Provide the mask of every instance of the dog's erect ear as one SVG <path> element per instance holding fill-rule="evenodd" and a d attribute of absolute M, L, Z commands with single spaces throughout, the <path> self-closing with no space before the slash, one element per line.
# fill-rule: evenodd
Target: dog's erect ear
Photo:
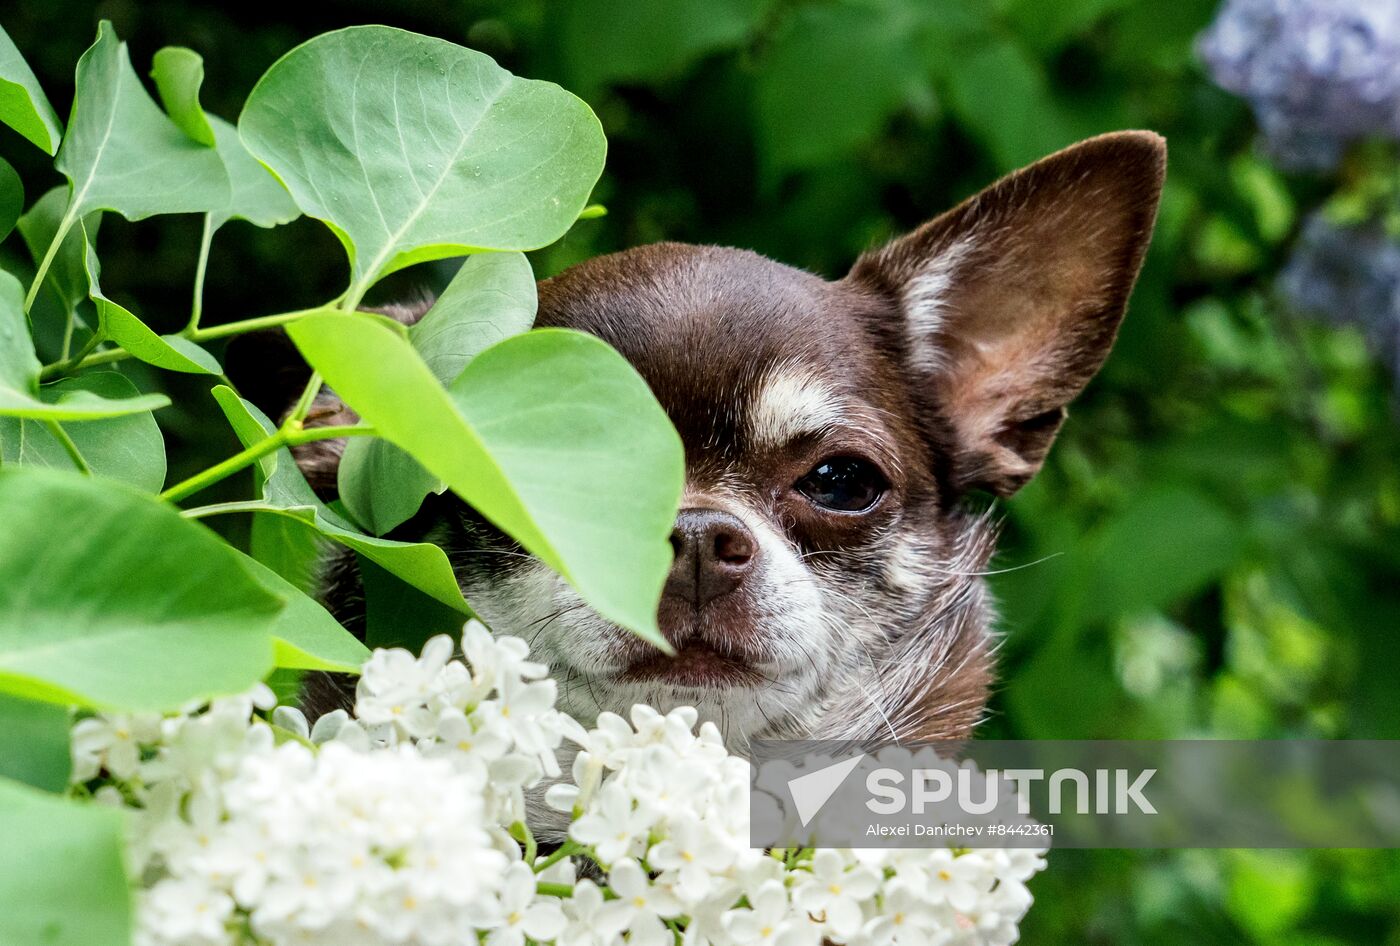
<path fill-rule="evenodd" d="M 1164 139 L 1150 132 L 1120 132 L 1090 139 L 1046 158 L 1007 177 L 915 231 L 859 258 L 847 279 L 898 301 L 903 313 L 914 382 L 930 386 L 933 401 L 953 437 L 951 464 L 956 487 L 1011 495 L 1037 472 L 1064 418 L 1066 405 L 1083 389 L 1108 355 L 1149 242 L 1163 181 L 1166 155 Z"/>

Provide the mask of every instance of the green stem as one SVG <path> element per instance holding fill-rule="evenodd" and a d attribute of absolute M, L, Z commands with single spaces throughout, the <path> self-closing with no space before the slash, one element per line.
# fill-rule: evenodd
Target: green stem
<path fill-rule="evenodd" d="M 180 334 L 196 342 L 222 338 L 286 324 L 301 318 L 313 312 L 322 311 L 325 307 L 316 308 L 275 314 L 191 331 L 187 328 Z M 97 365 L 123 360 L 132 356 L 123 348 L 118 347 L 105 351 L 86 355 L 80 359 L 70 359 L 45 366 L 41 371 L 41 380 L 46 380 Z"/>
<path fill-rule="evenodd" d="M 63 241 L 74 222 L 74 217 L 65 215 L 36 271 L 34 279 L 25 298 L 24 307 L 25 314 L 29 313 L 51 265 Z"/>
<path fill-rule="evenodd" d="M 260 500 L 240 500 L 213 504 L 180 510 L 180 516 L 189 519 L 201 519 L 209 516 L 247 512 L 266 511 L 268 507 L 267 503 Z"/>
<path fill-rule="evenodd" d="M 315 441 L 340 437 L 374 435 L 374 429 L 367 425 L 330 426 L 306 429 L 285 425 L 274 434 L 246 448 L 235 455 L 171 487 L 160 494 L 160 498 L 169 502 L 177 502 L 222 480 L 281 448 L 294 446 Z"/>
<path fill-rule="evenodd" d="M 565 841 L 561 846 L 541 861 L 533 864 L 534 873 L 541 873 L 561 860 L 583 850 L 583 846 L 573 841 Z"/>
<path fill-rule="evenodd" d="M 202 311 L 202 303 L 208 262 L 213 234 L 212 214 L 205 213 L 200 245 L 194 280 L 190 319 L 182 334 L 190 337 L 198 332 Z"/>
<path fill-rule="evenodd" d="M 96 348 L 104 340 L 100 330 L 96 330 L 89 338 L 82 348 L 72 357 L 64 361 L 58 362 L 41 369 L 40 377 L 41 381 L 49 380 L 54 377 L 70 373 L 82 365 L 100 364 L 106 361 L 118 359 L 98 357 L 113 354 L 109 352 L 104 352 L 89 359 Z"/>
<path fill-rule="evenodd" d="M 54 420 L 43 420 L 44 425 L 65 449 L 77 469 L 84 474 L 91 475 L 91 469 L 75 443 L 63 428 L 60 423 Z"/>
<path fill-rule="evenodd" d="M 359 282 L 353 284 L 337 302 L 337 307 L 346 312 L 354 312 L 358 310 L 364 295 L 372 284 L 367 282 Z"/>
<path fill-rule="evenodd" d="M 116 348 L 87 355 L 80 359 L 72 359 L 68 361 L 58 362 L 44 367 L 40 373 L 40 380 L 45 381 L 86 368 L 122 360 L 130 357 L 130 353 L 121 348 Z"/>
<path fill-rule="evenodd" d="M 195 341 L 204 341 L 226 337 L 278 326 L 297 320 L 311 313 L 323 310 L 325 306 L 309 309 L 299 310 L 254 318 L 185 332 L 185 336 Z"/>
<path fill-rule="evenodd" d="M 82 348 L 75 354 L 71 360 L 73 364 L 79 363 L 85 358 L 94 352 L 98 346 L 104 339 L 101 329 L 93 331 L 89 338 Z"/>
<path fill-rule="evenodd" d="M 567 884 L 542 882 L 537 884 L 537 894 L 562 898 L 572 898 L 574 891 L 574 886 Z M 604 899 L 609 901 L 618 899 L 618 895 L 608 887 L 600 885 L 600 890 Z"/>
<path fill-rule="evenodd" d="M 513 838 L 524 845 L 524 863 L 533 865 L 538 851 L 537 842 L 532 832 L 526 823 L 522 821 L 517 821 L 510 826 L 509 830 Z"/>
<path fill-rule="evenodd" d="M 60 357 L 65 360 L 69 359 L 76 318 L 75 308 L 69 306 L 66 318 L 64 332 L 60 349 Z"/>
<path fill-rule="evenodd" d="M 299 428 L 309 412 L 324 382 L 319 372 L 313 370 L 307 384 L 293 409 L 284 421 L 284 425 Z"/>

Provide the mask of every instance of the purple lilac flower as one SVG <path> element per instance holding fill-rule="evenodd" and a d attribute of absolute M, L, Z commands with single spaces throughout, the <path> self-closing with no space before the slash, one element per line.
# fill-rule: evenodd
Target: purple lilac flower
<path fill-rule="evenodd" d="M 1374 351 L 1387 362 L 1400 382 L 1400 245 L 1377 224 L 1340 228 L 1318 213 L 1307 219 L 1290 259 L 1279 276 L 1278 288 L 1286 303 L 1297 312 L 1331 323 L 1360 327 Z"/>
<path fill-rule="evenodd" d="M 1270 152 L 1279 163 L 1289 168 L 1324 170 L 1335 167 L 1348 142 L 1369 137 L 1400 139 L 1400 0 L 1226 0 L 1212 25 L 1202 34 L 1197 47 L 1216 83 L 1250 101 Z"/>

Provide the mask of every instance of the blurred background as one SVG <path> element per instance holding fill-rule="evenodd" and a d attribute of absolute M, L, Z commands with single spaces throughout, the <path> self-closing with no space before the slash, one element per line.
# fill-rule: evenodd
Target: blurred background
<path fill-rule="evenodd" d="M 231 120 L 258 76 L 283 52 L 319 31 L 379 21 L 474 46 L 520 74 L 557 81 L 589 100 L 609 134 L 609 167 L 595 197 L 610 210 L 533 257 L 541 277 L 597 253 L 662 239 L 743 245 L 834 278 L 865 248 L 918 223 L 1020 165 L 1095 132 L 1140 126 L 1168 136 L 1172 161 L 1157 234 L 1114 355 L 1078 404 L 1042 476 L 1003 507 L 1007 530 L 995 583 L 1005 614 L 1001 686 L 982 734 L 1005 738 L 1400 738 L 1400 226 L 1400 4 L 1393 0 L 717 0 L 527 0 L 286 4 L 272 17 L 249 5 L 140 0 L 9 3 L 0 17 L 62 114 L 72 96 L 72 69 L 102 17 L 113 19 L 140 73 L 162 45 L 188 45 L 206 57 L 206 105 Z M 1022 928 L 1026 944 L 1400 944 L 1400 857 L 1397 852 L 1321 851 L 1060 852 L 1033 887 L 1039 901 Z M 320 224 L 306 220 L 268 232 L 240 222 L 219 231 L 208 276 L 206 324 L 317 304 L 346 282 L 342 249 Z M 195 217 L 130 224 L 108 215 L 100 233 L 105 289 L 166 331 L 183 325 L 198 242 Z M 194 381 L 169 445 L 174 478 L 237 449 Z M 227 362 L 250 393 L 281 357 L 255 344 Z M 36 195 L 59 179 L 3 130 L 0 142 Z M 451 269 L 419 269 L 398 275 L 382 294 L 433 291 Z"/>

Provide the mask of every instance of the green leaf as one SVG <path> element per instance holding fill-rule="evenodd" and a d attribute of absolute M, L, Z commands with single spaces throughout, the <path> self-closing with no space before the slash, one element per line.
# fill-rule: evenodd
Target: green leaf
<path fill-rule="evenodd" d="M 24 196 L 23 184 L 19 176 L 12 166 L 0 157 L 0 240 L 4 240 L 14 228 L 23 210 Z"/>
<path fill-rule="evenodd" d="M 313 594 L 319 584 L 318 567 L 330 543 L 314 528 L 298 520 L 276 515 L 254 515 L 250 524 L 249 555 L 306 594 Z"/>
<path fill-rule="evenodd" d="M 757 74 L 755 91 L 760 154 L 770 176 L 787 169 L 813 166 L 841 156 L 875 135 L 906 101 L 908 84 L 922 72 L 913 42 L 913 21 L 893 6 L 827 5 L 799 6 L 782 29 L 765 45 Z"/>
<path fill-rule="evenodd" d="M 69 734 L 71 722 L 69 708 L 51 703 L 28 700 L 0 693 L 0 779 L 12 779 L 48 792 L 60 793 L 67 789 L 71 769 Z"/>
<path fill-rule="evenodd" d="M 481 350 L 505 338 L 528 330 L 534 319 L 537 302 L 533 272 L 527 259 L 520 253 L 495 253 L 470 256 L 426 315 L 409 329 L 409 341 L 440 383 L 449 385 Z M 348 441 L 338 474 L 338 494 L 356 520 L 380 536 L 414 515 L 429 492 L 440 492 L 447 487 L 398 447 L 383 438 L 358 438 Z"/>
<path fill-rule="evenodd" d="M 574 223 L 602 169 L 606 144 L 598 121 L 582 101 L 553 84 L 516 78 L 482 54 L 438 39 L 380 26 L 363 26 L 327 33 L 299 46 L 274 64 L 255 86 L 240 117 L 239 131 L 247 148 L 278 175 L 302 211 L 326 222 L 343 242 L 352 262 L 352 304 L 381 276 L 414 263 L 487 249 L 533 249 L 556 241 Z"/>
<path fill-rule="evenodd" d="M 1229 512 L 1204 495 L 1175 486 L 1163 485 L 1135 497 L 1132 504 L 1106 525 L 1101 535 L 1092 570 L 1094 591 L 1086 609 L 1085 620 L 1110 619 L 1165 607 L 1190 596 L 1227 570 L 1237 559 L 1242 549 L 1240 527 Z"/>
<path fill-rule="evenodd" d="M 268 635 L 285 603 L 252 580 L 235 551 L 204 527 L 184 520 L 170 507 L 119 485 L 73 474 L 28 468 L 0 470 L 0 520 L 6 524 L 6 540 L 0 544 L 0 690 L 29 698 L 107 708 L 159 710 L 174 708 L 190 700 L 243 692 L 272 668 L 273 647 Z"/>
<path fill-rule="evenodd" d="M 7 388 L 0 384 L 0 416 L 6 416 L 67 422 L 94 420 L 147 413 L 170 405 L 170 399 L 163 395 L 141 395 L 115 400 L 93 393 L 88 389 L 78 386 L 59 387 L 51 402 L 43 398 L 38 398 Z"/>
<path fill-rule="evenodd" d="M 242 219 L 261 227 L 272 227 L 289 222 L 300 215 L 290 195 L 272 173 L 248 153 L 233 125 L 204 111 L 199 99 L 204 73 L 202 57 L 191 50 L 180 47 L 165 47 L 154 56 L 152 74 L 168 115 L 193 141 L 215 148 L 228 178 L 229 198 L 225 205 L 211 210 L 212 230 L 216 230 L 231 219 Z"/>
<path fill-rule="evenodd" d="M 968 49 L 946 71 L 950 106 L 961 124 L 985 146 L 1000 170 L 1007 171 L 1020 167 L 1069 144 L 1073 135 L 1067 127 L 1058 104 L 1051 95 L 1048 81 L 1040 64 L 1030 58 L 1020 46 L 1010 40 L 1001 39 Z"/>
<path fill-rule="evenodd" d="M 684 479 L 683 447 L 670 421 L 645 382 L 622 356 L 594 336 L 560 329 L 543 329 L 516 336 L 492 347 L 473 360 L 451 388 L 452 397 L 567 568 L 562 573 L 600 614 L 651 638 L 656 629 L 656 607 L 672 558 L 669 544 Z"/>
<path fill-rule="evenodd" d="M 278 704 L 293 706 L 298 705 L 302 698 L 302 682 L 306 675 L 305 671 L 286 669 L 278 669 L 273 671 L 264 682 L 272 691 Z M 278 727 L 274 727 L 274 732 L 278 731 Z"/>
<path fill-rule="evenodd" d="M 56 420 L 82 420 L 141 413 L 167 406 L 170 400 L 162 395 L 142 395 L 119 399 L 110 399 L 83 388 L 66 388 L 42 397 L 38 382 L 40 365 L 28 335 L 28 326 L 23 310 L 23 291 L 16 279 L 7 272 L 0 271 L 0 416 Z"/>
<path fill-rule="evenodd" d="M 114 809 L 62 799 L 13 782 L 0 780 L 0 838 L 4 838 L 4 856 L 0 858 L 0 943 L 33 946 L 129 946 L 132 921 L 131 887 L 125 874 L 122 814 Z"/>
<path fill-rule="evenodd" d="M 575 84 L 585 89 L 610 81 L 656 79 L 676 74 L 706 54 L 741 44 L 753 34 L 773 5 L 772 0 L 672 0 L 662 3 L 620 3 L 615 0 L 576 0 L 560 7 L 552 28 L 558 31 L 568 73 Z"/>
<path fill-rule="evenodd" d="M 359 673 L 361 665 L 371 656 L 368 648 L 353 636 L 320 605 L 270 569 L 250 557 L 242 556 L 243 564 L 258 583 L 287 602 L 270 631 L 274 639 L 276 666 L 283 668 Z"/>
<path fill-rule="evenodd" d="M 671 557 L 668 543 L 684 474 L 680 440 L 643 380 L 624 359 L 597 338 L 563 330 L 543 330 L 516 336 L 486 350 L 468 365 L 448 395 L 412 346 L 384 327 L 355 315 L 328 311 L 308 316 L 287 326 L 294 343 L 340 396 L 382 435 L 402 448 L 487 518 L 566 578 L 599 613 L 663 646 L 654 611 Z"/>
<path fill-rule="evenodd" d="M 38 378 L 41 366 L 29 340 L 27 321 L 22 310 L 22 290 L 17 279 L 7 272 L 0 271 L 0 400 L 7 389 L 30 394 L 37 392 Z"/>
<path fill-rule="evenodd" d="M 94 474 L 124 482 L 143 492 L 156 493 L 162 488 L 166 473 L 166 457 L 163 437 L 151 412 L 146 411 L 120 416 L 65 424 L 65 429 Z M 67 451 L 42 422 L 14 417 L 0 417 L 0 461 L 72 471 L 74 464 Z M 130 380 L 114 371 L 88 373 L 40 387 L 39 398 L 47 402 L 57 402 L 76 392 L 85 392 L 110 401 L 138 398 L 139 393 Z"/>
<path fill-rule="evenodd" d="M 62 123 L 43 92 L 34 74 L 7 33 L 0 27 L 0 121 L 9 126 L 50 155 L 56 152 L 63 134 Z"/>
<path fill-rule="evenodd" d="M 58 298 L 64 311 L 71 312 L 88 296 L 88 283 L 85 266 L 85 244 L 82 233 L 75 228 L 66 234 L 46 274 L 45 287 Z M 42 260 L 65 217 L 69 202 L 69 187 L 60 185 L 45 193 L 18 222 L 18 228 L 36 264 Z M 103 214 L 97 211 L 86 216 L 81 222 L 89 240 L 95 243 Z"/>
<path fill-rule="evenodd" d="M 1096 23 L 1117 10 L 1131 5 L 1131 0 L 1061 0 L 1055 3 L 1046 3 L 1039 0 L 1006 0 L 1004 12 L 1005 17 L 1015 28 L 1013 33 L 1033 45 L 1047 60 L 1052 52 L 1077 36 L 1083 35 Z"/>
<path fill-rule="evenodd" d="M 230 199 L 227 205 L 211 213 L 215 230 L 231 219 L 242 219 L 260 227 L 269 228 L 290 222 L 300 216 L 300 212 L 286 189 L 276 177 L 247 151 L 233 125 L 215 116 L 209 116 L 217 143 L 217 152 L 230 180 Z"/>
<path fill-rule="evenodd" d="M 370 532 L 376 535 L 384 535 L 413 516 L 430 493 L 441 493 L 447 486 L 427 471 L 406 452 L 391 442 L 377 438 L 354 438 L 347 444 L 337 475 L 338 494 L 350 514 Z"/>
<path fill-rule="evenodd" d="M 229 182 L 215 150 L 190 140 L 153 102 L 131 66 L 126 44 L 119 42 L 109 21 L 101 22 L 97 40 L 79 60 L 76 77 L 76 94 L 68 131 L 54 164 L 72 183 L 73 195 L 65 216 L 66 225 L 95 209 L 112 210 L 133 221 L 157 214 L 213 211 L 229 202 Z"/>
<path fill-rule="evenodd" d="M 196 344 L 178 335 L 158 335 L 127 309 L 104 295 L 99 284 L 100 265 L 94 248 L 89 240 L 86 247 L 85 264 L 90 296 L 98 312 L 99 332 L 103 337 L 119 344 L 137 359 L 167 370 L 188 373 L 220 375 L 223 370 L 213 356 Z"/>
<path fill-rule="evenodd" d="M 486 348 L 509 337 L 528 331 L 535 318 L 537 303 L 534 273 L 527 258 L 522 253 L 504 252 L 469 257 L 424 317 L 407 331 L 409 340 L 436 377 L 446 385 L 456 379 L 470 361 Z"/>
<path fill-rule="evenodd" d="M 151 75 L 156 84 L 158 93 L 168 116 L 191 140 L 208 147 L 216 146 L 215 133 L 199 101 L 200 90 L 204 79 L 203 58 L 192 50 L 182 47 L 164 47 L 154 55 Z"/>
<path fill-rule="evenodd" d="M 460 637 L 464 621 L 463 615 L 423 593 L 362 555 L 356 555 L 365 599 L 364 616 L 365 645 L 372 648 L 402 647 L 417 654 L 431 637 L 441 634 Z"/>
<path fill-rule="evenodd" d="M 261 499 L 238 505 L 245 511 L 283 516 L 307 525 L 326 537 L 362 554 L 442 603 L 464 614 L 470 614 L 449 561 L 442 549 L 429 543 L 398 542 L 364 535 L 349 522 L 320 501 L 300 473 L 290 452 L 284 449 L 262 458 L 255 471 Z M 217 386 L 212 392 L 239 439 L 246 447 L 276 432 L 275 427 L 257 408 L 224 386 Z"/>
<path fill-rule="evenodd" d="M 1309 861 L 1299 856 L 1299 852 L 1274 850 L 1243 850 L 1231 852 L 1228 894 L 1225 900 L 1229 916 L 1248 931 L 1249 938 L 1258 943 L 1280 942 L 1295 938 L 1290 933 L 1306 918 L 1317 894 L 1320 879 L 1309 868 Z M 1310 823 L 1321 814 L 1314 810 L 1307 816 Z"/>

